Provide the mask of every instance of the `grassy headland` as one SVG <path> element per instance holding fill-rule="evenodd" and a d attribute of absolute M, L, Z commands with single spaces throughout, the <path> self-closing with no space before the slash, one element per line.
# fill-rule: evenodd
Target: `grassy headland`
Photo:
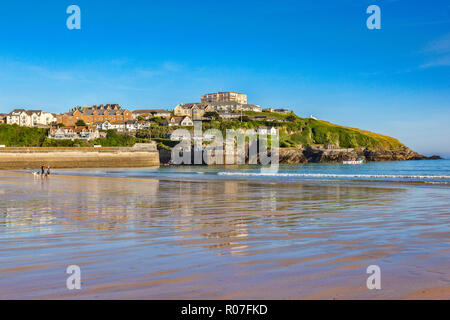
<path fill-rule="evenodd" d="M 337 147 L 344 148 L 366 149 L 373 150 L 379 149 L 392 150 L 400 150 L 406 148 L 403 144 L 395 138 L 355 128 L 351 128 L 338 125 L 325 121 L 306 118 L 301 118 L 292 113 L 288 114 L 265 112 L 245 112 L 242 117 L 230 121 L 212 120 L 203 123 L 203 129 L 215 128 L 221 130 L 225 134 L 225 129 L 236 129 L 241 128 L 256 129 L 261 126 L 275 127 L 279 129 L 280 139 L 280 147 L 295 147 L 300 146 L 307 147 L 315 145 L 333 145 Z M 264 120 L 255 119 L 254 117 L 264 117 L 268 118 Z M 280 120 L 284 122 L 275 121 Z"/>
<path fill-rule="evenodd" d="M 360 129 L 341 126 L 325 121 L 299 117 L 292 113 L 288 114 L 267 112 L 244 112 L 241 117 L 231 120 L 214 119 L 203 121 L 203 131 L 212 128 L 221 130 L 225 136 L 227 129 L 237 129 L 241 128 L 256 129 L 261 126 L 276 127 L 280 134 L 280 147 L 284 148 L 301 146 L 306 147 L 317 145 L 334 145 L 334 147 L 375 150 L 379 149 L 390 150 L 400 150 L 406 148 L 401 142 L 394 138 Z M 10 147 L 61 147 L 102 145 L 106 147 L 131 146 L 138 142 L 146 142 L 152 139 L 156 141 L 159 149 L 163 148 L 168 149 L 173 147 L 176 142 L 168 140 L 168 134 L 178 127 L 165 127 L 158 123 L 153 123 L 152 128 L 145 130 L 140 130 L 134 135 L 120 134 L 113 130 L 108 131 L 106 137 L 90 141 L 82 140 L 56 140 L 48 138 L 48 129 L 32 128 L 0 124 L 0 144 Z"/>

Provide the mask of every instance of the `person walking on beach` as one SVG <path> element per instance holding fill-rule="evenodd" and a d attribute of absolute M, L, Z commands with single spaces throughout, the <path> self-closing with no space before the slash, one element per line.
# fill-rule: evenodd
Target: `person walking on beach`
<path fill-rule="evenodd" d="M 45 169 L 43 165 L 41 167 L 41 177 L 44 176 L 45 172 Z"/>
<path fill-rule="evenodd" d="M 48 165 L 47 169 L 46 176 L 50 176 L 50 168 Z"/>

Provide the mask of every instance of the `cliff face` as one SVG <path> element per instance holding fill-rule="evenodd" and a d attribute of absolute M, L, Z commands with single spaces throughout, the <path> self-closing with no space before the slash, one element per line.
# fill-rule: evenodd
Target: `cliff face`
<path fill-rule="evenodd" d="M 304 163 L 308 162 L 308 160 L 305 155 L 303 151 L 303 150 L 295 148 L 282 148 L 281 150 L 280 148 L 279 159 L 280 163 L 289 163 L 293 164 L 298 163 Z"/>
<path fill-rule="evenodd" d="M 428 158 L 415 152 L 408 148 L 404 148 L 406 149 L 396 151 L 394 150 L 378 150 L 372 151 L 366 150 L 362 152 L 362 157 L 369 161 L 381 161 L 404 160 L 424 160 Z"/>
<path fill-rule="evenodd" d="M 409 160 L 421 160 L 430 159 L 413 151 L 406 147 L 399 150 L 388 150 L 382 149 L 372 150 L 364 149 L 360 150 L 350 149 L 338 149 L 330 150 L 315 148 L 300 149 L 292 148 L 280 149 L 280 163 L 300 163 L 313 162 L 311 163 L 320 162 L 341 163 L 342 161 L 360 158 L 364 159 L 367 161 L 386 161 Z M 431 157 L 431 159 L 440 158 L 438 157 Z"/>

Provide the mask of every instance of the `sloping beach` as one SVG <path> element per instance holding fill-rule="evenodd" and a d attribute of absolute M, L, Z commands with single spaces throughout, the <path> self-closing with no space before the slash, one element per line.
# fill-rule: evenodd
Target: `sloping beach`
<path fill-rule="evenodd" d="M 286 181 L 246 180 L 222 176 L 188 179 L 165 176 L 156 168 L 148 177 L 137 171 L 126 171 L 127 177 L 119 170 L 83 170 L 60 172 L 46 179 L 35 178 L 27 172 L 0 172 L 0 299 L 46 299 L 53 298 L 86 299 L 305 299 L 445 299 L 450 297 L 449 185 L 415 185 L 402 183 L 314 181 Z M 66 267 L 77 264 L 82 270 L 82 289 L 70 291 L 66 287 Z M 368 290 L 366 267 L 377 264 L 381 270 L 381 290 Z M 181 168 L 188 172 L 199 168 Z"/>

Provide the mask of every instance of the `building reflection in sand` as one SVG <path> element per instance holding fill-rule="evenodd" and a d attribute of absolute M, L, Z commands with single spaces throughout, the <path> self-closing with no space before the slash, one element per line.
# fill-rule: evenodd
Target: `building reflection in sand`
<path fill-rule="evenodd" d="M 15 292 L 0 294 L 0 298 L 71 296 L 58 285 L 65 281 L 59 271 L 71 264 L 78 264 L 90 277 L 90 289 L 77 294 L 87 297 L 118 298 L 125 292 L 131 297 L 164 298 L 225 298 L 231 296 L 255 298 L 328 297 L 325 288 L 336 288 L 354 280 L 354 269 L 363 270 L 366 264 L 386 264 L 421 274 L 421 279 L 436 280 L 436 267 L 443 264 L 445 249 L 440 235 L 447 234 L 448 207 L 444 188 L 425 188 L 376 184 L 372 185 L 312 182 L 295 183 L 213 179 L 206 180 L 129 178 L 85 176 L 54 176 L 45 180 L 37 180 L 19 173 L 5 173 L 0 179 L 0 248 L 2 252 L 0 272 L 0 287 L 15 287 Z M 393 283 L 400 280 L 398 273 L 391 270 Z M 433 211 L 423 206 L 432 198 Z M 348 291 L 348 297 L 360 296 L 356 291 Z M 418 259 L 425 254 L 434 258 Z M 273 291 L 276 286 L 282 286 L 283 290 Z M 241 286 L 250 289 L 243 292 Z"/>

